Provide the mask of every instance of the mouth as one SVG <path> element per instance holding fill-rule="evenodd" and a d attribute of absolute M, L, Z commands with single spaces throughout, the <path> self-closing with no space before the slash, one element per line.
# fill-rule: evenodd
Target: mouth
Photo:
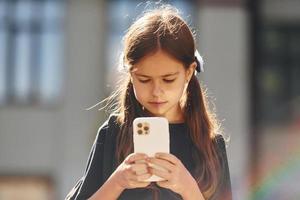
<path fill-rule="evenodd" d="M 149 102 L 149 104 L 154 105 L 162 105 L 168 102 L 166 101 L 151 101 L 153 102 Z"/>

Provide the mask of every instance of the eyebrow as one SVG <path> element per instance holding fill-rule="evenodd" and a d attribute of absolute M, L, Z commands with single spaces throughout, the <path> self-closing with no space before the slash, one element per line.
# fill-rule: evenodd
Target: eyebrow
<path fill-rule="evenodd" d="M 162 75 L 160 76 L 164 78 L 166 77 L 173 76 L 179 74 L 179 72 L 175 72 L 173 73 Z M 136 73 L 135 72 L 136 76 L 148 78 L 151 78 L 151 76 L 149 76 L 141 74 Z"/>

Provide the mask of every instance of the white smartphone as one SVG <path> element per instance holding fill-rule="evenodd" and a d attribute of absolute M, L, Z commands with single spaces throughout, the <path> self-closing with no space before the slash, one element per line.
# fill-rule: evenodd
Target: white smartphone
<path fill-rule="evenodd" d="M 163 117 L 138 117 L 133 122 L 133 133 L 134 153 L 145 153 L 150 157 L 154 157 L 155 153 L 160 152 L 170 153 L 169 134 L 169 124 L 167 119 Z M 154 182 L 164 180 L 163 178 L 153 175 L 148 179 L 144 181 L 148 182 Z M 165 169 L 155 165 L 150 166 L 161 170 L 165 170 Z"/>

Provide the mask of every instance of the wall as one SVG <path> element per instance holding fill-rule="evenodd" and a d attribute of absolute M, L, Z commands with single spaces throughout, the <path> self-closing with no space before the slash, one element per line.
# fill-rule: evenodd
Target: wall
<path fill-rule="evenodd" d="M 227 151 L 230 169 L 233 191 L 234 189 L 234 199 L 246 199 L 248 164 L 249 156 L 249 131 L 248 127 L 249 115 L 249 87 L 248 60 L 248 54 L 247 43 L 249 35 L 247 30 L 249 25 L 247 23 L 248 17 L 244 9 L 238 6 L 231 7 L 205 6 L 200 11 L 200 20 L 199 47 L 203 55 L 205 64 L 205 71 L 202 76 L 204 85 L 208 88 L 208 93 L 214 101 L 219 119 L 222 123 L 223 131 L 230 139 Z"/>
<path fill-rule="evenodd" d="M 66 30 L 66 80 L 63 101 L 54 108 L 32 107 L 3 107 L 0 111 L 0 174 L 41 174 L 50 175 L 57 185 L 57 199 L 62 199 L 83 173 L 89 151 L 98 127 L 104 120 L 103 113 L 96 110 L 86 111 L 84 109 L 96 103 L 107 94 L 104 74 L 105 70 L 103 53 L 105 45 L 105 9 L 103 1 L 92 0 L 88 1 L 72 0 L 67 3 Z M 248 132 L 247 128 L 248 114 L 248 106 L 247 45 L 247 18 L 246 13 L 241 7 L 223 7 L 205 6 L 199 10 L 199 26 L 200 34 L 199 49 L 205 60 L 205 72 L 201 75 L 211 94 L 216 98 L 215 102 L 220 119 L 225 119 L 223 125 L 225 132 L 232 137 L 228 149 L 228 154 L 235 199 L 244 199 L 245 191 L 244 179 L 247 173 L 248 147 Z"/>

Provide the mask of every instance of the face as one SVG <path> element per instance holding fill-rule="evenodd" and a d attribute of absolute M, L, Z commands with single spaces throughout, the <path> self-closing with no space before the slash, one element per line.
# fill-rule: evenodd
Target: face
<path fill-rule="evenodd" d="M 133 67 L 131 74 L 131 79 L 134 89 L 135 97 L 143 107 L 154 116 L 162 116 L 167 118 L 171 122 L 176 122 L 183 121 L 183 113 L 180 107 L 180 100 L 183 94 L 194 71 L 196 64 L 194 63 L 187 69 L 185 69 L 183 64 L 166 53 L 160 50 L 155 53 L 147 56 L 146 56 L 136 64 Z"/>

